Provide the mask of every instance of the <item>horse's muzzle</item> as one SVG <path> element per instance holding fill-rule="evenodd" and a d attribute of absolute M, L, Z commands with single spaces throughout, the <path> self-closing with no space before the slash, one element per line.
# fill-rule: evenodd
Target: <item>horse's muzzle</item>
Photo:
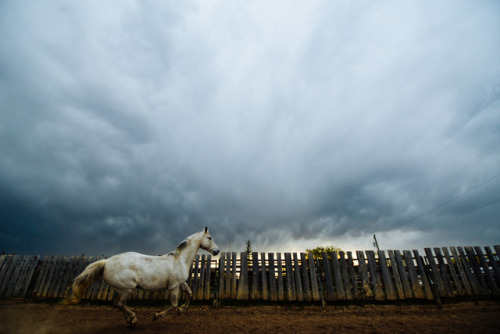
<path fill-rule="evenodd" d="M 219 250 L 216 250 L 212 251 L 212 254 L 215 256 L 219 254 Z"/>

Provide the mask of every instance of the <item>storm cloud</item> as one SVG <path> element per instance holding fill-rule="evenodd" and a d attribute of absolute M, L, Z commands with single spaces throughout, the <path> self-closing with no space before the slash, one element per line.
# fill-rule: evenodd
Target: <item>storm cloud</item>
<path fill-rule="evenodd" d="M 496 1 L 426 1 L 348 1 L 268 2 L 187 1 L 177 4 L 136 1 L 95 1 L 73 2 L 4 1 L 0 6 L 0 251 L 30 254 L 112 254 L 130 249 L 156 255 L 172 250 L 184 237 L 208 226 L 222 250 L 242 251 L 249 239 L 255 251 L 301 250 L 330 243 L 346 249 L 371 249 L 372 234 L 376 234 L 383 249 L 461 245 L 492 245 L 500 242 L 500 42 L 500 7 Z"/>

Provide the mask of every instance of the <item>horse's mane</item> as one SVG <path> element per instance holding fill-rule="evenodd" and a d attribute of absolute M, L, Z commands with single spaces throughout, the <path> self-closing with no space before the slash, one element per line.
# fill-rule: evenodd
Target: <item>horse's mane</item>
<path fill-rule="evenodd" d="M 178 246 L 177 245 L 176 252 L 181 252 L 185 247 L 186 249 L 188 242 L 187 244 L 187 240 L 182 241 Z"/>
<path fill-rule="evenodd" d="M 175 250 L 167 254 L 169 255 L 173 255 L 177 256 L 181 253 L 183 249 L 187 247 L 188 243 L 189 240 L 194 237 L 197 233 L 193 234 L 194 235 L 189 236 L 179 244 Z"/>

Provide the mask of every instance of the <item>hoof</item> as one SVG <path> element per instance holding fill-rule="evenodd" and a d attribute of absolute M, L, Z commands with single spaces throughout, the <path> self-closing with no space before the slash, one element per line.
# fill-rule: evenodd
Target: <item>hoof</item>
<path fill-rule="evenodd" d="M 135 328 L 135 327 L 137 323 L 137 319 L 135 315 L 131 317 L 128 317 L 126 320 L 126 321 L 130 328 Z"/>

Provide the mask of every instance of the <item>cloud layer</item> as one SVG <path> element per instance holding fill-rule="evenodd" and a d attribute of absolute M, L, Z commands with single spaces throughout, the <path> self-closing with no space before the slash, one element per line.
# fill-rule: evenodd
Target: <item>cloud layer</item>
<path fill-rule="evenodd" d="M 69 3 L 53 0 L 49 4 L 9 2 L 0 5 L 0 135 L 0 220 L 0 243 L 4 251 L 21 253 L 108 254 L 129 250 L 165 254 L 186 236 L 208 225 L 222 249 L 243 250 L 245 241 L 251 239 L 255 250 L 305 249 L 323 242 L 344 247 L 371 248 L 371 235 L 377 233 L 384 248 L 474 244 L 489 245 L 500 241 L 499 206 L 500 140 L 500 12 L 497 2 L 358 2 L 231 2 L 188 2 L 178 5 L 126 1 Z"/>

